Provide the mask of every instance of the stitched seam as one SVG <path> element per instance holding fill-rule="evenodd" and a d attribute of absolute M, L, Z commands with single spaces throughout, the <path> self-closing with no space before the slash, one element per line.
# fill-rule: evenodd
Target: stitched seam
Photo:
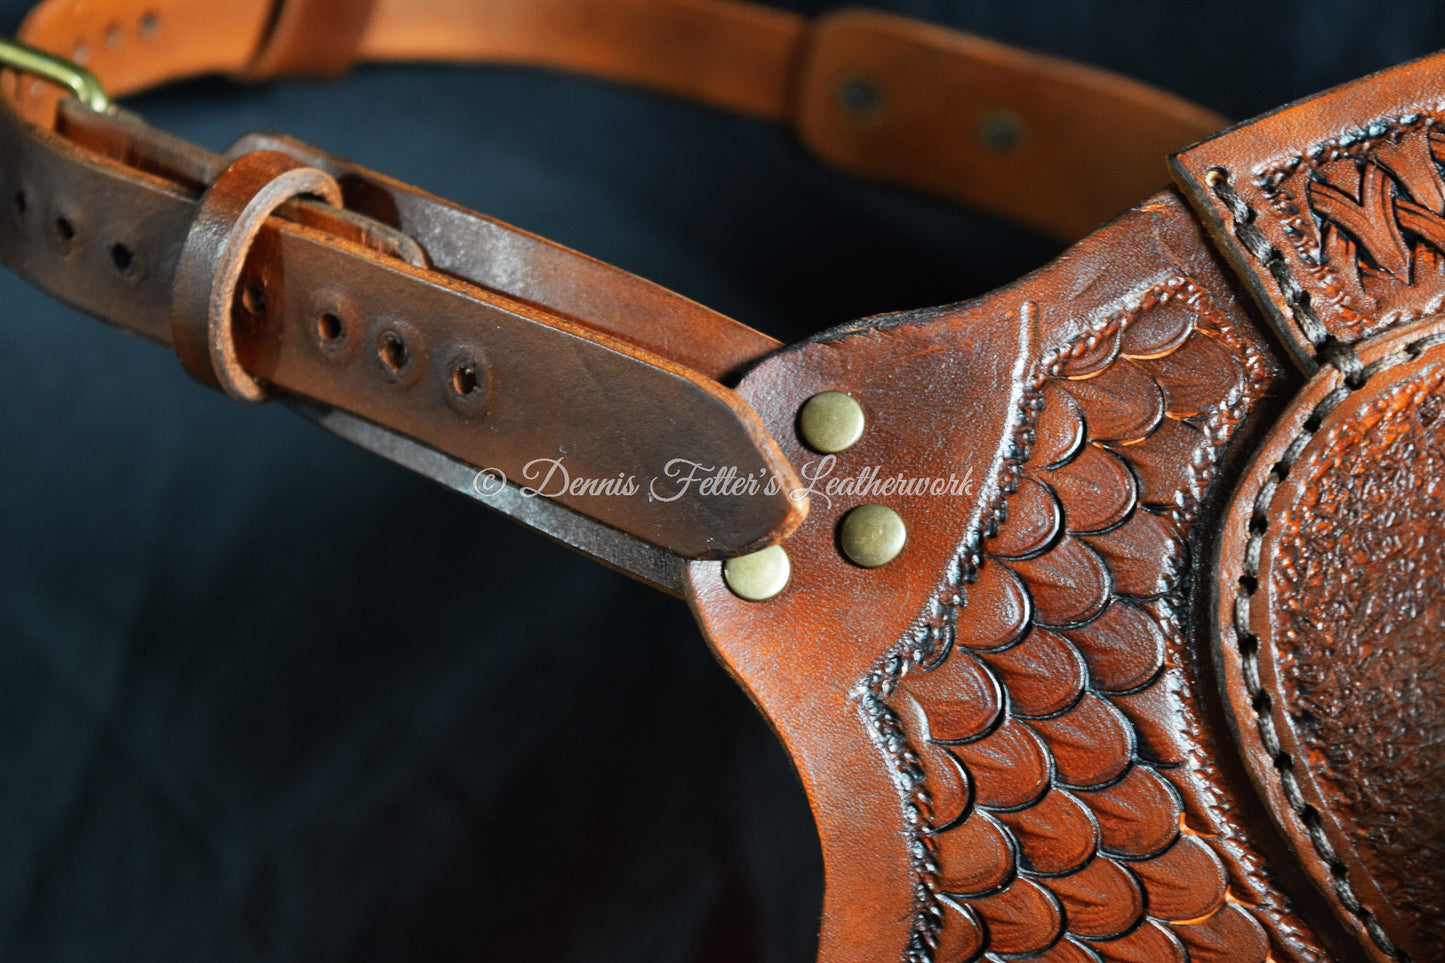
<path fill-rule="evenodd" d="M 1205 181 L 1231 214 L 1233 231 L 1241 246 L 1274 278 L 1295 321 L 1316 349 L 1316 360 L 1337 370 L 1343 382 L 1320 401 L 1303 422 L 1301 429 L 1263 479 L 1252 503 L 1240 576 L 1235 585 L 1233 622 L 1242 664 L 1242 675 L 1262 744 L 1271 757 L 1286 800 L 1330 874 L 1330 884 L 1338 901 L 1357 918 L 1381 952 L 1399 963 L 1410 963 L 1410 954 L 1395 946 L 1371 909 L 1361 903 L 1350 884 L 1347 868 L 1324 832 L 1320 812 L 1302 796 L 1292 757 L 1280 744 L 1272 697 L 1259 681 L 1259 636 L 1250 628 L 1252 599 L 1259 589 L 1258 574 L 1264 538 L 1269 528 L 1269 510 L 1281 484 L 1327 417 L 1342 402 L 1379 373 L 1415 359 L 1423 350 L 1445 343 L 1445 335 L 1433 335 L 1412 342 L 1366 366 L 1351 347 L 1329 335 L 1278 249 L 1273 247 L 1254 224 L 1255 212 L 1230 185 L 1228 171 L 1215 167 L 1205 174 Z"/>

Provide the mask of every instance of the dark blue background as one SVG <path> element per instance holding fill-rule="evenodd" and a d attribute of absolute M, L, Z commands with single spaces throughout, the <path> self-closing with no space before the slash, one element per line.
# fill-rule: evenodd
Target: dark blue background
<path fill-rule="evenodd" d="M 792 961 L 812 956 L 822 869 L 803 794 L 768 727 L 707 652 L 684 607 L 318 432 L 278 407 L 244 409 L 193 384 L 168 353 L 68 311 L 0 274 L 0 960 L 301 960 Z M 282 83 L 246 88 L 206 80 L 129 103 L 153 123 L 217 150 L 251 128 L 277 129 L 645 275 L 787 340 L 866 314 L 965 299 L 1035 267 L 1057 250 L 1052 243 L 993 221 L 820 169 L 780 130 L 651 95 L 526 69 L 364 68 L 337 83 Z M 914 2 L 873 4 L 1132 74 L 1241 118 L 1445 44 L 1445 9 L 1437 3 Z M 0 29 L 13 29 L 26 4 L 3 0 Z M 833 3 L 779 4 L 814 13 Z"/>

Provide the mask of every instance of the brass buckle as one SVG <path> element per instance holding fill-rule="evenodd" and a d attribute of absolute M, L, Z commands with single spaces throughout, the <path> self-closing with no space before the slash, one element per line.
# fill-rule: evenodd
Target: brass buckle
<path fill-rule="evenodd" d="M 76 98 L 92 110 L 104 113 L 112 110 L 111 102 L 99 80 L 87 69 L 72 61 L 10 38 L 0 37 L 0 66 L 9 67 L 21 73 L 27 73 L 61 87 L 68 88 Z"/>

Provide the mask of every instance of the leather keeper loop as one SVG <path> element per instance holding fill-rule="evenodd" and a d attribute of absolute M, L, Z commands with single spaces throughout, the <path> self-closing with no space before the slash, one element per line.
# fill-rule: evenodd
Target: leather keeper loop
<path fill-rule="evenodd" d="M 341 206 L 341 190 L 332 177 L 278 152 L 262 151 L 242 155 L 223 170 L 203 196 L 178 261 L 173 288 L 171 328 L 174 347 L 188 373 L 204 384 L 218 388 L 239 401 L 254 403 L 267 399 L 270 389 L 248 374 L 241 362 L 231 321 L 237 288 L 251 246 L 268 217 L 281 205 L 301 195 L 316 196 L 335 206 Z"/>
<path fill-rule="evenodd" d="M 276 76 L 298 76 L 331 77 L 346 71 L 357 61 L 370 20 L 374 0 L 277 0 L 265 33 L 252 60 L 239 75 L 240 79 L 257 81 Z"/>

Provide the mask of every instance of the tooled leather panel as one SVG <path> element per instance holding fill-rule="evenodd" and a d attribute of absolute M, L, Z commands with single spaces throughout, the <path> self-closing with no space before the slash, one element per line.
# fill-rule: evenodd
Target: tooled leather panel
<path fill-rule="evenodd" d="M 810 458 L 792 427 L 798 406 L 814 391 L 834 388 L 854 394 L 871 418 L 862 442 L 839 458 L 840 474 L 882 454 L 906 475 L 943 467 L 976 471 L 976 501 L 948 507 L 926 497 L 881 498 L 911 525 L 905 554 L 884 569 L 863 571 L 840 560 L 832 528 L 856 500 L 815 501 L 803 526 L 785 543 L 795 572 L 786 592 L 764 604 L 730 597 L 714 565 L 689 567 L 691 597 L 718 653 L 774 721 L 798 763 L 819 823 L 829 881 L 820 959 L 997 960 L 1321 960 L 1326 958 L 1254 843 L 1218 760 L 1231 749 L 1209 730 L 1201 710 L 1193 607 L 1196 519 L 1218 500 L 1230 442 L 1255 429 L 1281 374 L 1178 198 L 1162 194 L 1031 278 L 979 302 L 852 326 L 765 361 L 740 387 L 792 459 Z M 1011 386 L 970 361 L 1005 348 L 999 324 L 1026 332 Z M 957 450 L 1003 431 L 997 459 L 957 459 Z M 974 396 L 1009 397 L 1014 412 L 971 413 Z M 895 427 L 890 407 L 911 415 Z"/>
<path fill-rule="evenodd" d="M 1182 185 L 1303 362 L 1332 339 L 1350 345 L 1398 325 L 1438 312 L 1445 301 L 1445 117 L 1440 104 L 1445 88 L 1445 57 L 1436 55 L 1310 99 L 1234 129 L 1180 154 L 1174 161 Z"/>
<path fill-rule="evenodd" d="M 1417 737 L 1441 730 L 1440 707 L 1445 701 L 1445 649 L 1441 648 L 1445 600 L 1439 582 L 1445 567 L 1445 542 L 1436 535 L 1445 512 L 1445 424 L 1439 420 L 1445 391 L 1445 369 L 1437 365 L 1383 393 L 1296 464 L 1302 490 L 1282 517 L 1269 578 L 1274 604 L 1275 659 L 1293 669 L 1278 690 L 1317 779 L 1348 823 L 1355 826 L 1362 859 L 1396 908 L 1434 924 L 1445 917 L 1445 789 L 1438 777 L 1445 769 L 1445 739 Z M 1433 959 L 1445 959 L 1445 931 L 1424 929 L 1422 942 Z"/>
<path fill-rule="evenodd" d="M 1223 604 L 1220 655 L 1251 769 L 1301 858 L 1376 959 L 1445 959 L 1445 802 L 1439 776 L 1445 769 L 1445 652 L 1440 645 L 1445 618 L 1440 572 L 1445 559 L 1445 493 L 1439 481 L 1445 462 L 1445 360 L 1439 321 L 1406 328 L 1366 347 L 1360 380 L 1352 385 L 1333 370 L 1319 375 L 1272 433 L 1232 507 L 1221 575 Z"/>
<path fill-rule="evenodd" d="M 932 631 L 918 640 L 919 664 L 894 682 L 891 664 L 878 673 L 876 712 L 897 714 L 922 771 L 914 799 L 930 816 L 920 839 L 937 865 L 924 884 L 937 901 L 939 960 L 1048 951 L 1050 959 L 1264 961 L 1271 953 L 1270 929 L 1298 936 L 1228 810 L 1195 701 L 1186 597 L 1190 531 L 1228 441 L 1273 380 L 1274 366 L 1195 281 L 1176 275 L 1150 287 L 1124 308 L 1045 356 L 1034 373 L 1028 404 L 1036 413 L 1007 472 L 1013 492 L 997 508 L 987 536 L 961 570 L 957 611 L 942 597 Z"/>

